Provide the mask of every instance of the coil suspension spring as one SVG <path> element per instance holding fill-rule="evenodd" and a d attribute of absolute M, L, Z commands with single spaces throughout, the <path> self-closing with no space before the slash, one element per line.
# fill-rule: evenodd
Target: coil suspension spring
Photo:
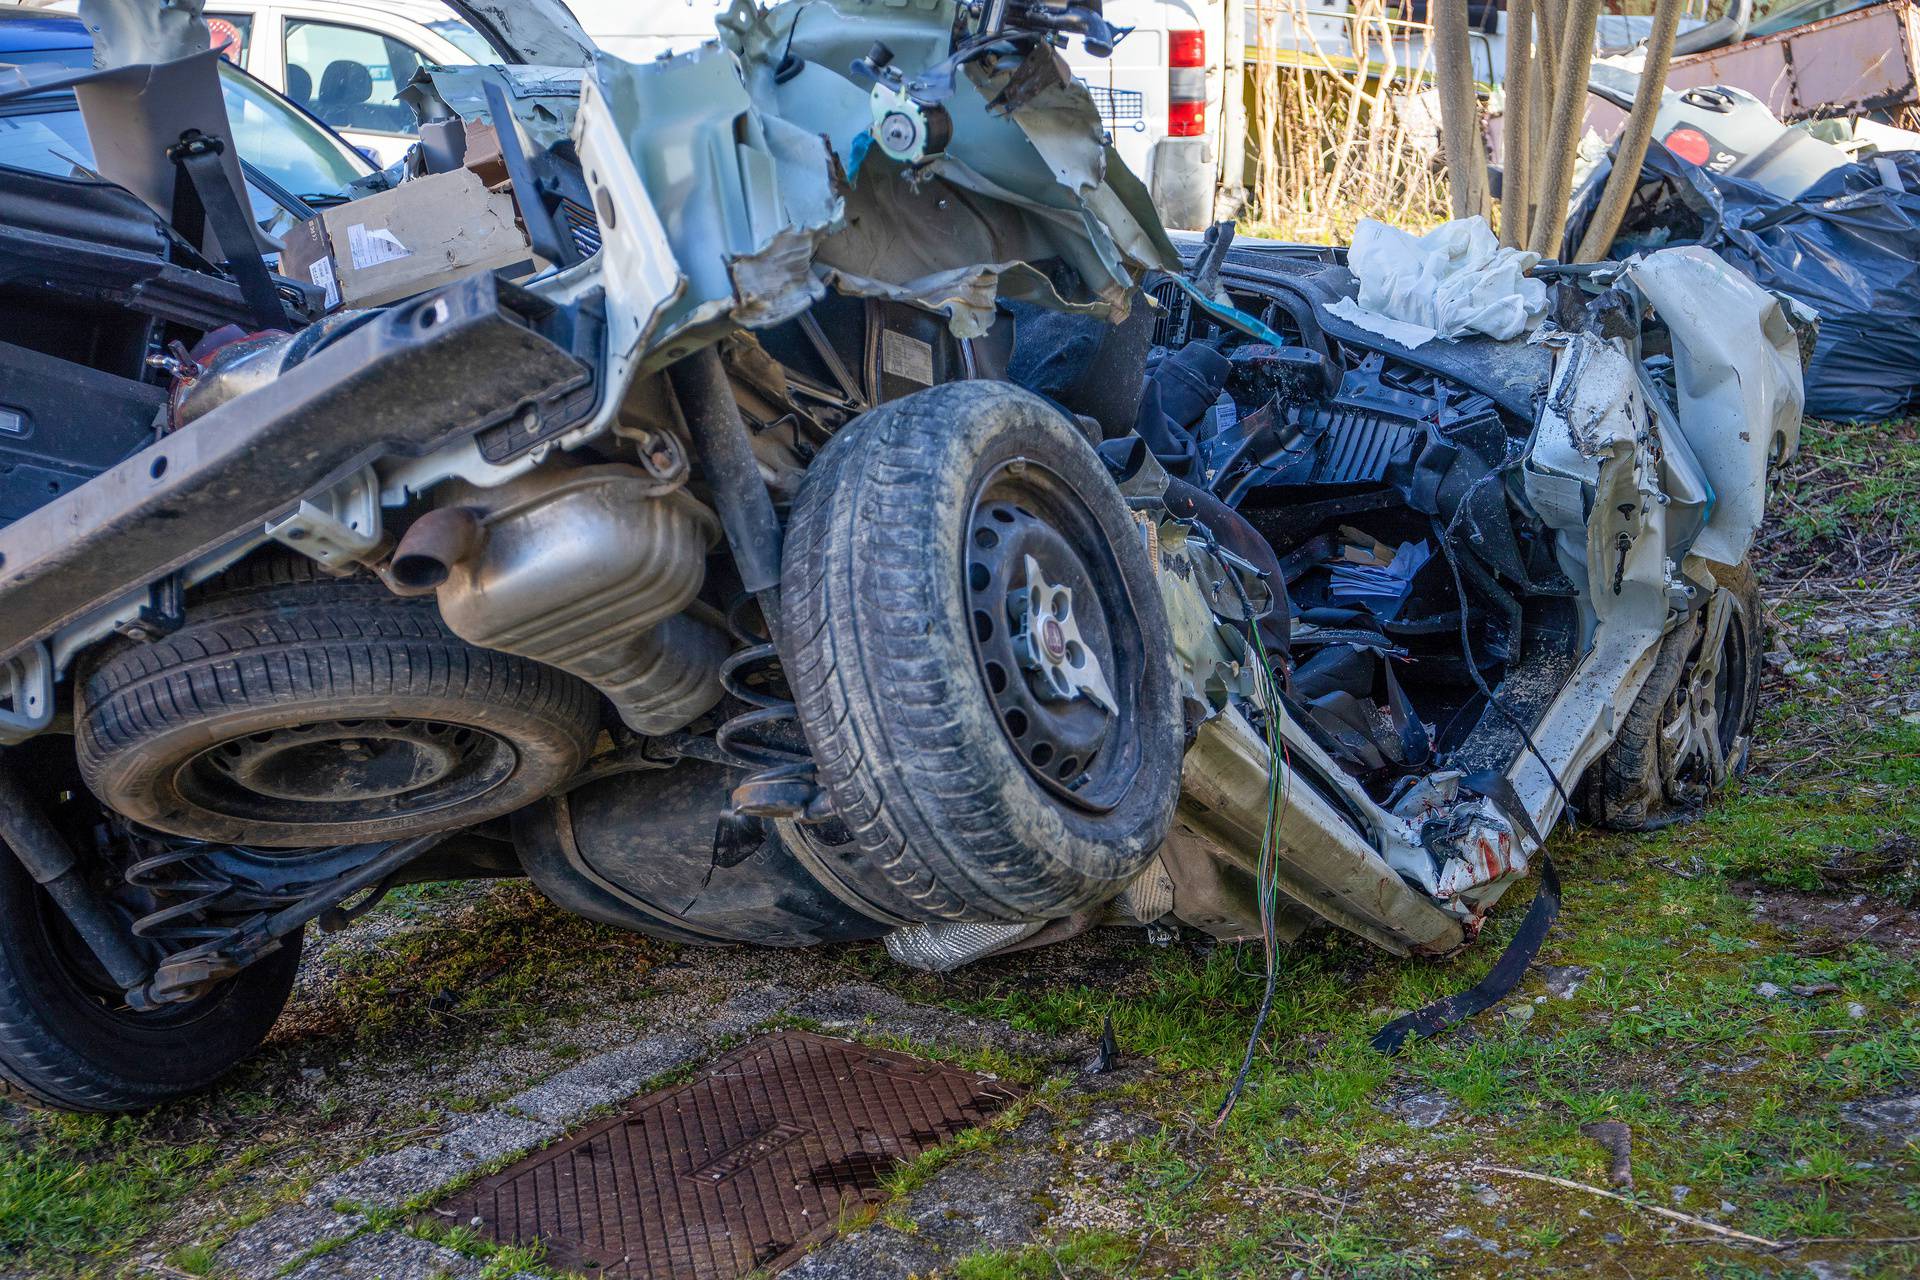
<path fill-rule="evenodd" d="M 132 854 L 121 874 L 127 885 L 146 897 L 150 909 L 133 920 L 130 931 L 168 955 L 232 939 L 238 922 L 296 903 L 375 856 L 384 845 L 346 845 L 298 850 L 261 850 L 245 846 L 218 844 L 133 828 L 124 833 Z M 353 906 L 333 905 L 320 917 L 321 928 L 330 931 L 368 911 L 384 891 L 384 885 Z"/>
<path fill-rule="evenodd" d="M 227 937 L 231 927 L 214 922 L 212 913 L 242 888 L 238 880 L 201 856 L 208 846 L 185 838 L 159 838 L 135 834 L 132 838 L 136 851 L 149 849 L 127 865 L 122 875 L 129 886 L 149 894 L 158 905 L 156 909 L 133 920 L 131 930 L 136 937 L 160 945 L 165 952 Z"/>
<path fill-rule="evenodd" d="M 777 650 L 763 630 L 752 626 L 744 616 L 749 599 L 741 596 L 728 611 L 729 629 L 746 646 L 733 652 L 720 666 L 719 679 L 727 694 L 752 708 L 726 720 L 715 733 L 715 745 L 730 759 L 751 772 L 731 792 L 736 814 L 767 818 L 791 818 L 805 822 L 825 821 L 831 815 L 818 784 L 814 760 L 799 735 L 796 704 L 780 692 L 785 682 Z M 785 733 L 771 732 L 780 726 L 790 726 Z"/>

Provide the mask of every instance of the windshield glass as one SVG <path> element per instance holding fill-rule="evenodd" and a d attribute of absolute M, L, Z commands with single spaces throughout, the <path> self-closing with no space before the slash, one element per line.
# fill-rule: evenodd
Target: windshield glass
<path fill-rule="evenodd" d="M 236 145 L 241 156 L 274 182 L 305 199 L 335 195 L 371 168 L 367 163 L 344 147 L 312 120 L 255 81 L 223 64 L 221 68 L 223 91 Z"/>
<path fill-rule="evenodd" d="M 61 95 L 14 105 L 0 115 L 0 166 L 62 178 L 93 178 L 93 150 L 77 103 L 71 96 Z M 249 179 L 246 189 L 253 218 L 268 234 L 279 237 L 292 230 L 299 219 Z"/>
<path fill-rule="evenodd" d="M 0 165 L 58 177 L 72 176 L 77 172 L 90 172 L 94 154 L 80 113 L 72 97 L 63 95 L 40 102 L 30 101 L 13 106 L 0 113 Z"/>
<path fill-rule="evenodd" d="M 447 40 L 479 64 L 486 65 L 500 63 L 501 57 L 483 37 L 463 20 L 450 17 L 446 19 L 426 22 L 425 27 Z"/>

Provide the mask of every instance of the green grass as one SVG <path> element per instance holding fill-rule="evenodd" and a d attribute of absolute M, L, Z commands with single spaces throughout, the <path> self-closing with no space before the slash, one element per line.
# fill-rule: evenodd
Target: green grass
<path fill-rule="evenodd" d="M 155 1204 L 188 1192 L 206 1169 L 213 1149 L 203 1143 L 170 1143 L 139 1120 L 47 1115 L 30 1120 L 33 1140 L 0 1142 L 0 1255 L 85 1255 L 146 1222 Z"/>
<path fill-rule="evenodd" d="M 1775 492 L 1774 518 L 1778 528 L 1812 554 L 1825 554 L 1831 566 L 1846 567 L 1850 543 L 1865 533 L 1868 545 L 1879 543 L 1910 551 L 1920 551 L 1920 418 L 1855 424 L 1808 422 L 1803 429 L 1800 458 L 1793 472 Z"/>
<path fill-rule="evenodd" d="M 671 949 L 636 935 L 618 933 L 548 907 L 529 886 L 506 889 L 485 907 L 482 920 L 441 921 L 433 903 L 442 886 L 422 886 L 397 906 L 400 917 L 424 922 L 380 951 L 361 953 L 344 969 L 330 1005 L 338 1024 L 363 1041 L 380 1041 L 415 1032 L 423 1008 L 430 1019 L 453 1026 L 483 1017 L 493 1038 L 525 1039 L 537 1034 L 543 1024 L 554 1018 L 592 1009 L 607 979 L 632 980 Z"/>
<path fill-rule="evenodd" d="M 479 1280 L 505 1280 L 518 1275 L 564 1278 L 574 1273 L 557 1271 L 547 1266 L 547 1248 L 539 1242 L 523 1245 L 500 1245 L 484 1238 L 468 1226 L 439 1227 L 417 1219 L 408 1226 L 411 1233 L 483 1262 Z"/>
<path fill-rule="evenodd" d="M 1225 1211 L 1229 1235 L 1256 1231 L 1265 1192 L 1274 1187 L 1338 1188 L 1356 1201 L 1340 1227 L 1305 1217 L 1288 1236 L 1288 1256 L 1310 1275 L 1363 1275 L 1405 1245 L 1431 1244 L 1432 1225 L 1410 1220 L 1406 1170 L 1424 1195 L 1438 1192 L 1433 1170 L 1487 1163 L 1526 1168 L 1605 1186 L 1606 1155 L 1579 1128 L 1595 1119 L 1623 1119 L 1634 1129 L 1636 1182 L 1650 1203 L 1665 1204 L 1685 1185 L 1687 1206 L 1766 1237 L 1920 1234 L 1920 1215 L 1902 1197 L 1920 1182 L 1920 1153 L 1877 1152 L 1874 1168 L 1861 1169 L 1861 1136 L 1838 1118 L 1840 1102 L 1920 1085 L 1920 966 L 1864 944 L 1825 957 L 1797 957 L 1715 873 L 1689 882 L 1649 867 L 1642 842 L 1586 834 L 1557 841 L 1570 893 L 1546 959 L 1593 970 L 1572 1001 L 1548 1001 L 1524 1024 L 1487 1014 L 1471 1030 L 1420 1043 L 1393 1063 L 1366 1048 L 1380 1006 L 1406 1004 L 1430 994 L 1395 961 L 1377 961 L 1341 942 L 1297 948 L 1282 971 L 1278 1016 L 1240 1107 L 1216 1135 L 1204 1127 L 1241 1049 L 1257 986 L 1229 954 L 1153 953 L 1146 980 L 1120 994 L 1088 988 L 1029 993 L 1013 987 L 963 998 L 963 1007 L 1057 1033 L 1090 1036 L 1111 1013 L 1124 1048 L 1153 1059 L 1166 1074 L 1135 1100 L 1156 1110 L 1168 1128 L 1120 1152 L 1135 1218 L 1181 1240 L 1183 1223 Z M 1506 1205 L 1527 1205 L 1525 1240 L 1474 1199 L 1456 1197 L 1455 1215 L 1476 1234 L 1579 1266 L 1612 1249 L 1581 1209 L 1639 1246 L 1654 1275 L 1664 1248 L 1651 1221 L 1620 1208 L 1499 1184 Z M 1263 1275 L 1279 1254 L 1222 1255 L 1199 1241 L 1152 1252 L 1154 1273 Z M 1443 1099 L 1451 1114 L 1435 1129 L 1414 1128 L 1382 1104 L 1408 1090 Z M 1497 932 L 1479 952 L 1437 972 L 1447 988 L 1475 981 L 1503 940 Z M 1811 999 L 1763 997 L 1759 984 L 1837 983 L 1838 992 Z M 1012 1275 L 1038 1264 L 1030 1251 L 988 1259 Z M 1347 1254 L 1340 1232 L 1396 1244 Z M 1392 1157 L 1366 1177 L 1352 1171 L 1385 1152 Z M 1848 1002 L 1865 1004 L 1865 1020 L 1848 1017 Z"/>
<path fill-rule="evenodd" d="M 195 1244 L 176 1249 L 167 1256 L 167 1264 L 177 1270 L 193 1276 L 207 1276 L 213 1274 L 215 1268 L 216 1250 L 213 1246 L 205 1244 Z"/>

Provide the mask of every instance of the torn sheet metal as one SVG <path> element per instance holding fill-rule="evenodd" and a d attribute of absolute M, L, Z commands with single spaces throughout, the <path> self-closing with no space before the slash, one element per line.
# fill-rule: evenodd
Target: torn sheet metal
<path fill-rule="evenodd" d="M 1798 340 L 1779 300 L 1713 253 L 1696 245 L 1659 251 L 1629 266 L 1628 274 L 1669 327 L 1673 342 L 1679 427 L 1713 490 L 1713 511 L 1692 545 L 1691 552 L 1717 564 L 1734 565 L 1745 557 L 1764 515 L 1769 463 L 1787 460 L 1797 449 L 1804 396 Z"/>
<path fill-rule="evenodd" d="M 1633 362 L 1615 342 L 1581 332 L 1554 334 L 1557 359 L 1524 472 L 1527 496 L 1540 518 L 1554 531 L 1559 567 L 1587 587 L 1577 596 L 1583 638 L 1592 646 L 1601 625 L 1635 629 L 1646 643 L 1666 629 L 1669 611 L 1667 588 L 1671 549 L 1666 537 L 1669 504 L 1662 500 L 1660 440 L 1651 404 Z"/>
<path fill-rule="evenodd" d="M 1310 786 L 1286 784 L 1284 804 L 1270 814 L 1268 779 L 1270 748 L 1235 708 L 1203 724 L 1185 759 L 1181 799 L 1175 821 L 1175 832 L 1204 842 L 1215 857 L 1254 871 L 1267 826 L 1274 823 L 1274 883 L 1284 893 L 1327 920 L 1396 954 L 1446 954 L 1466 939 L 1462 923 L 1412 886 L 1378 853 L 1351 837 L 1352 825 Z"/>
<path fill-rule="evenodd" d="M 894 66 L 921 72 L 947 60 L 958 14 L 952 0 L 799 0 L 764 11 L 738 0 L 720 22 L 722 41 L 640 66 L 602 53 L 593 66 L 572 131 L 605 238 L 605 274 L 615 358 L 647 369 L 670 363 L 730 324 L 764 328 L 794 317 L 831 286 L 845 293 L 909 302 L 945 313 L 956 336 L 977 338 L 992 326 L 995 300 L 1004 296 L 1105 316 L 1123 317 L 1140 275 L 1151 267 L 1178 269 L 1178 259 L 1141 187 L 1111 155 L 1090 97 L 1047 46 L 1008 47 L 968 63 L 937 110 L 952 126 L 941 130 L 943 145 L 911 165 L 888 158 L 872 141 L 874 89 L 858 80 L 852 65 L 884 44 Z M 1007 83 L 1024 66 L 1022 93 L 1010 96 Z M 454 79 L 436 74 L 431 81 L 444 98 Z"/>
<path fill-rule="evenodd" d="M 989 103 L 989 112 L 1004 112 L 1026 136 L 1062 190 L 1071 193 L 1112 244 L 1095 237 L 1092 246 L 1107 262 L 1109 271 L 1124 279 L 1126 262 L 1148 264 L 1170 271 L 1179 261 L 1143 184 L 1128 170 L 1107 140 L 1107 131 L 1095 103 L 1060 55 L 1048 47 L 1032 51 L 1015 71 L 996 64 L 990 71 L 978 63 L 969 66 L 969 77 Z M 1011 93 L 1016 76 L 1024 82 L 1017 100 Z"/>
<path fill-rule="evenodd" d="M 137 64 L 170 62 L 209 49 L 209 31 L 202 13 L 202 0 L 80 0 L 78 11 L 94 40 L 94 66 L 103 69 Z"/>
<path fill-rule="evenodd" d="M 993 325 L 995 300 L 1002 295 L 1064 311 L 1100 315 L 1125 306 L 1124 293 L 1112 300 L 1061 294 L 1052 276 L 1034 264 L 1055 257 L 1049 238 L 1028 220 L 1002 216 L 1003 208 L 973 191 L 934 178 L 919 183 L 874 180 L 869 159 L 865 177 L 848 197 L 846 226 L 818 246 L 817 260 L 824 277 L 843 293 L 914 303 L 948 313 L 953 334 L 962 338 L 979 338 Z"/>
<path fill-rule="evenodd" d="M 762 12 L 739 0 L 721 22 L 723 43 L 737 54 L 756 101 L 800 129 L 825 138 L 848 176 L 846 219 L 819 243 L 815 258 L 825 276 L 844 292 L 914 302 L 950 312 L 956 336 L 976 337 L 991 324 L 991 301 L 1000 294 L 1064 310 L 1123 316 L 1140 271 L 1151 268 L 1179 271 L 1178 257 L 1152 210 L 1148 194 L 1111 153 L 1091 98 L 1050 49 L 1034 48 L 1023 58 L 1011 50 L 967 64 L 940 107 L 951 123 L 947 144 L 910 165 L 891 159 L 872 140 L 874 90 L 849 70 L 879 43 L 892 53 L 892 65 L 916 73 L 938 66 L 948 55 L 957 12 L 950 0 L 799 0 Z M 1022 77 L 1022 93 L 1006 98 L 1016 72 Z"/>
<path fill-rule="evenodd" d="M 524 135 L 538 147 L 550 147 L 570 138 L 586 75 L 582 68 L 559 66 L 474 66 L 420 68 L 411 82 L 394 94 L 424 122 L 457 116 L 468 121 L 491 118 L 485 88 L 490 82 L 500 87 Z"/>
<path fill-rule="evenodd" d="M 448 0 L 448 6 L 460 15 L 510 62 L 538 65 L 585 67 L 592 61 L 594 45 L 570 9 L 560 0 Z"/>
<path fill-rule="evenodd" d="M 677 334 L 733 316 L 741 323 L 771 324 L 798 314 L 825 290 L 812 272 L 810 248 L 842 218 L 842 171 L 824 140 L 762 110 L 749 93 L 738 61 L 730 51 L 711 43 L 690 53 L 641 66 L 602 53 L 582 99 L 575 135 L 604 235 L 605 267 L 616 353 L 640 355 Z M 661 364 L 685 354 L 687 346 L 663 350 Z"/>

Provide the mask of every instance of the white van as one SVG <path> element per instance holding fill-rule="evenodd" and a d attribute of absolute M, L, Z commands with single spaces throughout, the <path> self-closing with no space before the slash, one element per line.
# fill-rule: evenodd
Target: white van
<path fill-rule="evenodd" d="M 1116 148 L 1130 170 L 1148 184 L 1164 222 L 1173 228 L 1200 229 L 1213 220 L 1213 198 L 1225 153 L 1221 137 L 1228 126 L 1222 104 L 1229 54 L 1224 0 L 1108 0 L 1103 10 L 1110 27 L 1131 28 L 1106 59 L 1093 56 L 1074 40 L 1065 57 L 1093 93 Z"/>

